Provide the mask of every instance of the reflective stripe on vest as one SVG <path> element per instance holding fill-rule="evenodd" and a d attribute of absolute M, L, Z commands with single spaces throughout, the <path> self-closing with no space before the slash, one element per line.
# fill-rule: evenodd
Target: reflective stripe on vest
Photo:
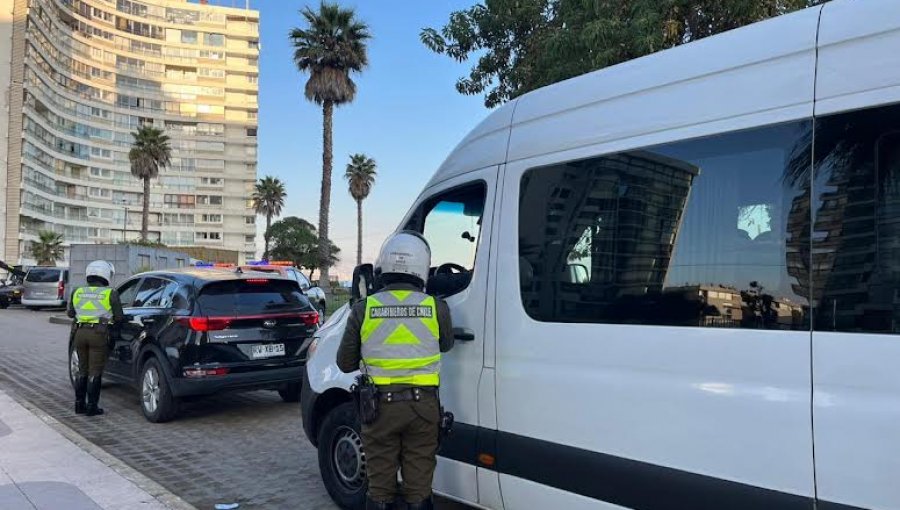
<path fill-rule="evenodd" d="M 365 316 L 361 328 L 361 352 L 366 371 L 377 385 L 404 384 L 423 386 L 437 386 L 439 382 L 440 362 L 439 329 L 435 299 L 421 292 L 395 290 L 381 292 L 367 298 Z"/>
<path fill-rule="evenodd" d="M 111 296 L 112 288 L 90 287 L 80 287 L 74 293 L 72 297 L 72 302 L 76 317 L 76 322 L 81 323 L 99 323 L 103 321 L 109 321 L 112 317 Z"/>

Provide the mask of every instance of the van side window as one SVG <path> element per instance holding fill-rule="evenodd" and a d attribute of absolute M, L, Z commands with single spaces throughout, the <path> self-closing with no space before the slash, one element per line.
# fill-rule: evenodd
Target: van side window
<path fill-rule="evenodd" d="M 543 321 L 779 329 L 809 329 L 808 244 L 810 142 L 811 122 L 803 121 L 630 151 L 528 170 L 521 179 L 519 210 L 519 272 L 523 306 L 531 317 Z"/>
<path fill-rule="evenodd" d="M 440 296 L 448 296 L 464 290 L 471 280 L 481 228 L 486 194 L 486 185 L 482 181 L 473 184 L 462 186 L 439 194 L 424 202 L 413 216 L 405 228 L 422 233 L 429 244 L 431 251 L 431 274 L 428 284 L 428 292 Z"/>
<path fill-rule="evenodd" d="M 816 120 L 816 184 L 813 197 L 814 216 L 813 227 L 813 304 L 815 311 L 814 329 L 818 331 L 885 333 L 900 333 L 900 106 L 894 105 L 821 117 Z"/>

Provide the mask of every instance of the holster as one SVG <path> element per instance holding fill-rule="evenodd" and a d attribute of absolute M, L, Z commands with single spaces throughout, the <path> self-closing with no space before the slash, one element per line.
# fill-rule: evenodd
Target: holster
<path fill-rule="evenodd" d="M 360 422 L 364 425 L 370 425 L 376 421 L 379 415 L 379 409 L 380 393 L 378 388 L 369 376 L 362 374 L 356 377 L 356 382 L 351 388 Z"/>

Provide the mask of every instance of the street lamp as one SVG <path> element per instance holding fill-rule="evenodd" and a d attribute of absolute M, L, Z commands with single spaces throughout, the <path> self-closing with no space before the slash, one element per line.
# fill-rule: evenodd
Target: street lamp
<path fill-rule="evenodd" d="M 122 204 L 124 209 L 123 226 L 123 236 L 122 241 L 123 243 L 127 242 L 127 224 L 128 206 L 127 208 L 128 201 L 124 198 L 120 199 L 120 204 Z"/>

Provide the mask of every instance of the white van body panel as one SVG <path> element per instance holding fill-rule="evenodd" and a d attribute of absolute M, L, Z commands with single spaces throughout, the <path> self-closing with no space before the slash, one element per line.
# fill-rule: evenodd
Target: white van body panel
<path fill-rule="evenodd" d="M 351 373 L 343 373 L 337 366 L 337 352 L 339 348 L 350 310 L 350 304 L 343 306 L 333 314 L 316 334 L 316 352 L 308 358 L 306 368 L 311 389 L 318 394 L 322 394 L 331 389 L 338 389 L 349 391 L 350 387 L 355 383 L 355 379 L 359 372 Z"/>
<path fill-rule="evenodd" d="M 528 480 L 508 475 L 500 475 L 502 483 L 505 488 L 504 501 L 508 510 L 556 509 L 577 510 L 620 510 L 626 508 L 557 489 L 544 486 Z"/>
<path fill-rule="evenodd" d="M 897 482 L 900 466 L 900 341 L 896 335 L 826 332 L 818 331 L 813 334 L 815 440 L 818 494 L 823 499 L 864 508 L 900 508 L 900 486 Z M 889 0 L 872 0 L 865 2 L 840 1 L 827 4 L 823 10 L 819 39 L 820 45 L 816 113 L 821 116 L 841 111 L 900 101 L 900 2 Z"/>
<path fill-rule="evenodd" d="M 587 74 L 530 93 L 519 98 L 514 117 L 508 159 L 512 161 L 580 147 L 625 140 L 657 134 L 656 143 L 680 139 L 684 136 L 678 129 L 696 128 L 693 137 L 737 128 L 781 122 L 811 116 L 815 67 L 816 30 L 819 9 L 807 9 Z"/>
<path fill-rule="evenodd" d="M 816 92 L 816 116 L 881 104 L 900 101 L 900 52 L 897 45 L 900 37 L 900 3 L 893 0 L 867 0 L 862 2 L 850 0 L 839 0 L 826 4 L 822 12 L 819 36 L 819 53 Z"/>

